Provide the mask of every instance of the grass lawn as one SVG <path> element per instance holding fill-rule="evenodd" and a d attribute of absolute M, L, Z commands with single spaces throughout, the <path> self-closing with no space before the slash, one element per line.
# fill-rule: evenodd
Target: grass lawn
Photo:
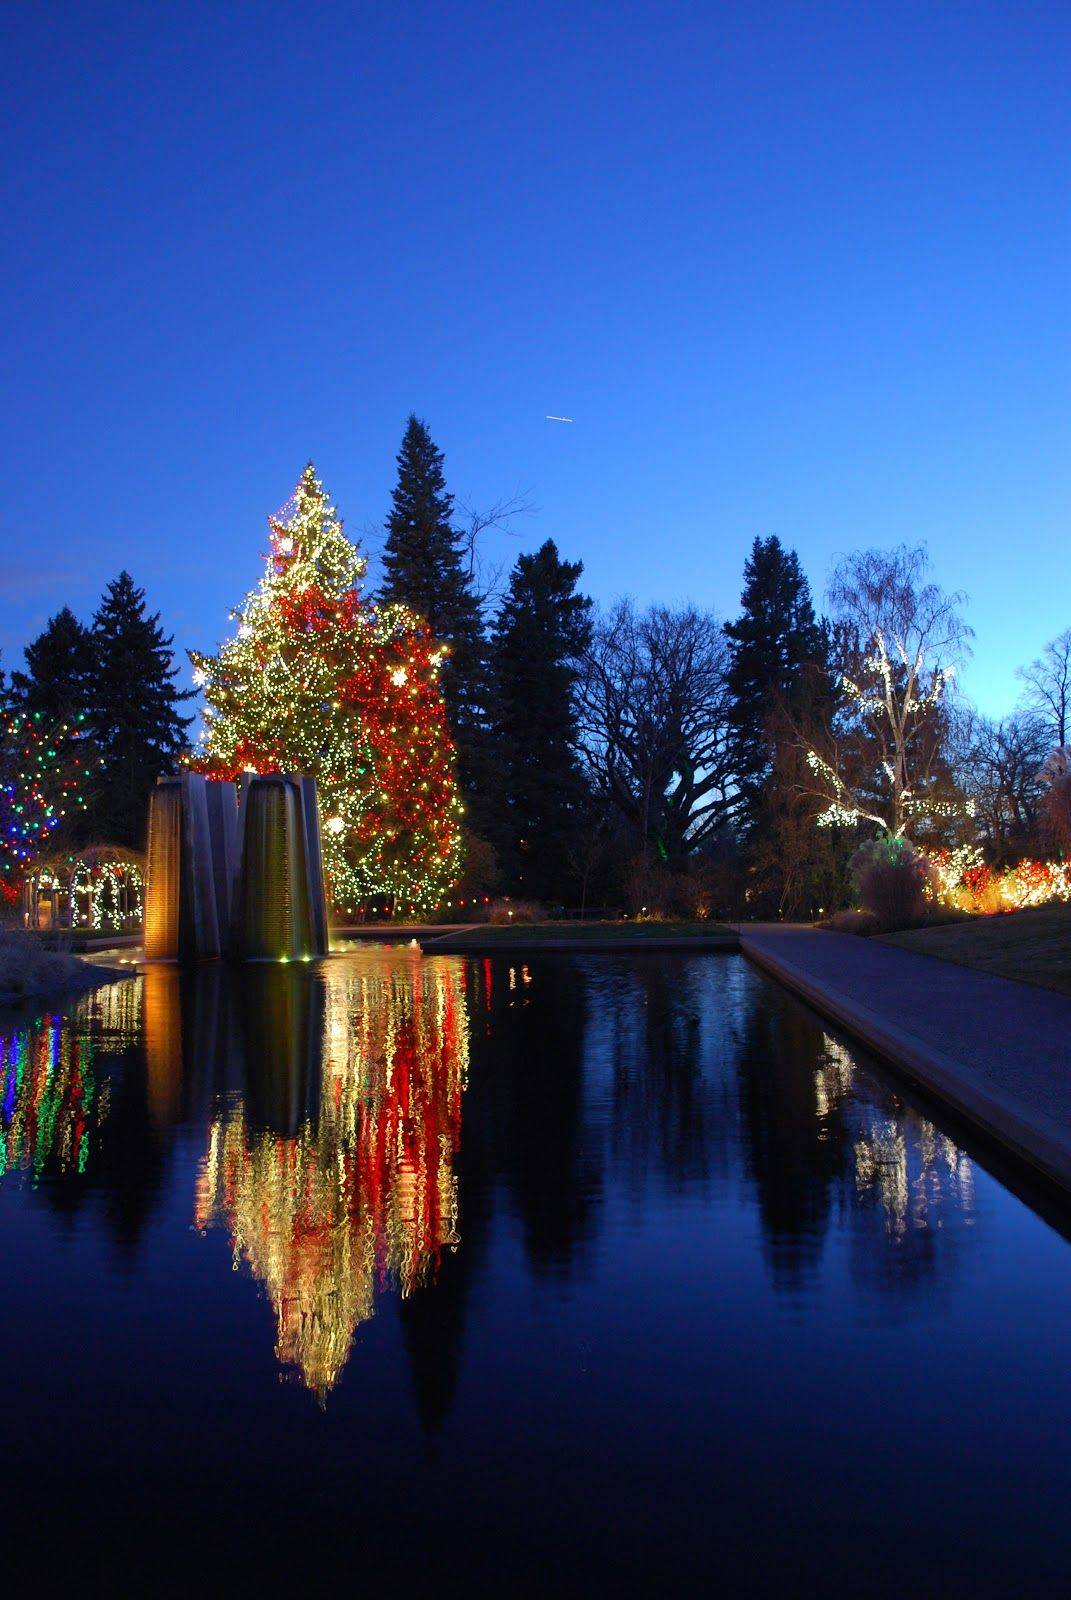
<path fill-rule="evenodd" d="M 635 922 L 619 920 L 610 922 L 557 922 L 489 924 L 447 935 L 452 943 L 469 943 L 490 946 L 497 942 L 515 943 L 521 940 L 534 945 L 567 940 L 572 943 L 618 941 L 624 945 L 638 943 L 653 939 L 714 938 L 735 938 L 733 931 L 721 924 L 710 921 L 654 922 Z"/>
<path fill-rule="evenodd" d="M 882 941 L 982 970 L 1071 994 L 1071 904 L 1056 904 L 1004 915 L 975 918 L 969 921 L 881 936 Z"/>

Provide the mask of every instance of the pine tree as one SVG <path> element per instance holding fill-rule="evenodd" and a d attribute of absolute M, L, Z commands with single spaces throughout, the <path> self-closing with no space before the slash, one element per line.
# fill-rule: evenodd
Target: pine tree
<path fill-rule="evenodd" d="M 577 714 L 575 696 L 580 659 L 591 637 L 591 600 L 575 590 L 583 564 L 561 561 L 555 543 L 549 539 L 534 555 L 521 555 L 515 566 L 494 629 L 491 645 L 493 731 L 503 770 L 502 802 L 494 836 L 501 862 L 518 891 L 549 899 L 562 893 L 568 873 L 568 857 L 584 792 L 577 755 Z"/>
<path fill-rule="evenodd" d="M 432 638 L 447 649 L 441 680 L 450 724 L 457 750 L 459 778 L 470 823 L 479 832 L 486 831 L 491 815 L 492 762 L 486 727 L 486 645 L 481 605 L 466 557 L 462 533 L 453 524 L 453 496 L 446 490 L 442 455 L 433 442 L 425 423 L 411 414 L 397 458 L 398 471 L 382 559 L 384 577 L 378 596 L 380 603 L 398 603 L 425 620 Z"/>
<path fill-rule="evenodd" d="M 195 766 L 221 777 L 238 778 L 244 772 L 298 772 L 316 777 L 323 820 L 325 869 L 336 912 L 351 915 L 389 901 L 406 912 L 439 904 L 457 882 L 460 860 L 460 814 L 451 744 L 439 679 L 443 650 L 418 617 L 397 603 L 373 608 L 358 592 L 366 564 L 348 538 L 310 462 L 286 506 L 269 522 L 270 550 L 262 583 L 235 614 L 239 631 L 215 656 L 191 652 L 197 680 L 206 690 L 205 730 Z"/>
<path fill-rule="evenodd" d="M 144 845 L 148 796 L 157 776 L 173 772 L 186 743 L 185 730 L 193 719 L 182 715 L 179 708 L 194 692 L 177 690 L 173 681 L 179 670 L 173 661 L 172 638 L 163 634 L 159 613 L 146 615 L 144 590 L 137 588 L 130 574 L 124 571 L 108 585 L 93 620 L 91 635 L 93 658 L 88 710 L 92 736 L 102 763 L 98 793 L 92 803 L 91 824 L 103 839 L 136 847 Z"/>
<path fill-rule="evenodd" d="M 773 770 L 778 733 L 777 723 L 798 718 L 827 681 L 828 643 L 825 631 L 815 616 L 809 585 L 795 552 L 785 550 L 776 535 L 766 539 L 756 538 L 745 566 L 740 617 L 724 626 L 730 649 L 728 684 L 732 698 L 730 741 L 735 785 L 737 822 L 745 835 L 753 832 L 761 819 L 764 793 Z"/>
<path fill-rule="evenodd" d="M 45 720 L 72 722 L 86 710 L 94 664 L 94 652 L 90 633 L 77 619 L 68 607 L 64 608 L 50 619 L 45 629 L 24 650 L 27 672 L 13 671 L 12 686 L 21 705 L 30 713 L 39 712 Z"/>

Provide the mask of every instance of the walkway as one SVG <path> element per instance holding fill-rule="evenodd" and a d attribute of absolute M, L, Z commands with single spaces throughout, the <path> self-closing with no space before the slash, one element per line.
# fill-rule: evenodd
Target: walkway
<path fill-rule="evenodd" d="M 858 937 L 790 925 L 741 925 L 741 948 L 745 953 L 945 1104 L 1065 1189 L 1071 1189 L 1071 997 Z"/>

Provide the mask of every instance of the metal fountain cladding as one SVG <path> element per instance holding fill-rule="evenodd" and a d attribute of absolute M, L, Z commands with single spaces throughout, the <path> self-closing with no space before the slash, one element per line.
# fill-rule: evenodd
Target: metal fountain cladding
<path fill-rule="evenodd" d="M 285 774 L 255 775 L 241 786 L 185 772 L 180 777 L 159 778 L 150 798 L 145 905 L 145 953 L 148 960 L 196 961 L 226 956 L 239 961 L 300 959 L 327 954 L 328 930 L 316 785 L 312 778 Z"/>

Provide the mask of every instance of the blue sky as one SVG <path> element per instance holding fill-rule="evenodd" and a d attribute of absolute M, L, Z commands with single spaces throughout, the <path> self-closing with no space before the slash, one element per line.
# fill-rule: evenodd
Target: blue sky
<path fill-rule="evenodd" d="M 105 581 L 127 565 L 183 645 L 210 647 L 228 632 L 227 612 L 258 579 L 266 514 L 283 502 L 310 455 L 355 534 L 383 523 L 404 419 L 416 409 L 446 453 L 450 487 L 478 506 L 523 491 L 537 509 L 488 552 L 504 560 L 552 535 L 602 602 L 629 591 L 644 601 L 689 598 L 731 615 L 751 539 L 774 531 L 797 549 L 820 595 L 836 553 L 861 545 L 926 540 L 942 583 L 968 591 L 977 643 L 965 687 L 991 713 L 1015 700 L 1014 668 L 1071 621 L 1071 95 L 1071 7 L 1065 4 L 504 4 L 60 3 L 8 0 L 0 24 L 9 72 L 3 104 L 4 533 L 0 580 L 0 645 L 6 665 L 61 603 L 88 617 Z"/>

